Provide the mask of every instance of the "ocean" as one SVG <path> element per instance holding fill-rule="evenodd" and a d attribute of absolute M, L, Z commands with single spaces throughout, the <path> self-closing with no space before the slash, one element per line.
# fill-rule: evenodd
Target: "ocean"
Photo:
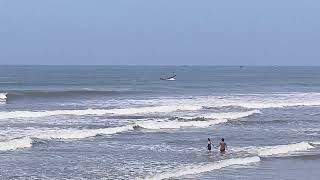
<path fill-rule="evenodd" d="M 196 66 L 0 66 L 0 179 L 250 179 L 319 179 L 320 151 L 320 67 L 282 67 Z M 219 153 L 217 146 L 221 138 L 225 138 L 228 148 L 226 153 Z M 160 80 L 160 77 L 173 73 L 177 75 L 174 81 Z M 214 146 L 211 152 L 206 151 L 207 138 L 211 138 Z"/>

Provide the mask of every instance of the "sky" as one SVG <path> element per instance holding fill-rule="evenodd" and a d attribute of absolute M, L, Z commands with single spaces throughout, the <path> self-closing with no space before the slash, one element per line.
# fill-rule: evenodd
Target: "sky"
<path fill-rule="evenodd" d="M 255 65 L 263 65 L 320 66 L 320 0 L 314 0 L 163 0 L 27 0 L 0 0 L 0 64 L 31 64 L 54 65 Z"/>

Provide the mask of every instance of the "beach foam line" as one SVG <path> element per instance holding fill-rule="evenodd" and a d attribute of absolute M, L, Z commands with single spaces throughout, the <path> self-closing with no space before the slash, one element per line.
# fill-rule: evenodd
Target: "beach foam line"
<path fill-rule="evenodd" d="M 245 151 L 251 154 L 254 154 L 259 156 L 262 157 L 276 156 L 277 157 L 282 156 L 286 156 L 296 152 L 302 151 L 306 151 L 315 147 L 314 146 L 310 145 L 314 143 L 304 142 L 298 142 L 300 143 L 295 143 L 282 145 L 268 146 L 258 147 L 254 146 L 238 148 L 235 148 L 235 151 Z"/>
<path fill-rule="evenodd" d="M 223 160 L 213 163 L 204 163 L 192 165 L 188 165 L 174 169 L 172 171 L 160 173 L 153 176 L 147 177 L 144 179 L 157 180 L 164 179 L 175 178 L 187 175 L 193 175 L 212 171 L 217 170 L 231 166 L 236 165 L 246 165 L 256 163 L 260 161 L 260 158 L 257 156 L 253 156 L 255 157 L 238 158 Z"/>
<path fill-rule="evenodd" d="M 233 112 L 217 113 L 205 114 L 201 116 L 191 117 L 179 117 L 179 118 L 192 120 L 193 119 L 201 118 L 204 119 L 235 119 L 242 118 L 250 116 L 254 114 L 259 114 L 262 112 L 259 110 L 250 110 L 252 111 L 238 112 Z"/>
<path fill-rule="evenodd" d="M 0 144 L 0 151 L 6 151 L 20 149 L 24 148 L 28 148 L 32 147 L 32 142 L 33 142 L 31 138 L 27 137 L 23 137 L 25 138 L 13 139 L 5 141 L 1 141 Z"/>
<path fill-rule="evenodd" d="M 178 111 L 191 111 L 198 110 L 202 108 L 201 106 L 154 106 L 150 107 L 139 107 L 135 108 L 117 109 L 95 109 L 73 110 L 63 110 L 41 111 L 18 111 L 0 112 L 0 119 L 6 119 L 27 118 L 35 118 L 51 116 L 66 115 L 73 115 L 77 116 L 90 115 L 103 115 L 107 114 L 126 115 L 138 114 L 155 113 L 164 113 Z"/>

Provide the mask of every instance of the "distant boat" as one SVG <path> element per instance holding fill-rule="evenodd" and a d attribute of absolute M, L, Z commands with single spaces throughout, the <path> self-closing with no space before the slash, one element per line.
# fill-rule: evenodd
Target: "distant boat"
<path fill-rule="evenodd" d="M 177 76 L 174 72 L 173 75 L 169 76 L 166 76 L 160 77 L 160 80 L 163 80 L 174 81 L 176 76 Z"/>

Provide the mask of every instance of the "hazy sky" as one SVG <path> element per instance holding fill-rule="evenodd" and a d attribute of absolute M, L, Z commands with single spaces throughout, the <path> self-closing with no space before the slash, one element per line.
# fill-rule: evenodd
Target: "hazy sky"
<path fill-rule="evenodd" d="M 159 64 L 164 65 L 302 65 L 320 65 L 320 0 L 175 0 L 0 0 L 0 64 L 122 64 L 138 65 L 142 64 L 153 65 Z"/>

